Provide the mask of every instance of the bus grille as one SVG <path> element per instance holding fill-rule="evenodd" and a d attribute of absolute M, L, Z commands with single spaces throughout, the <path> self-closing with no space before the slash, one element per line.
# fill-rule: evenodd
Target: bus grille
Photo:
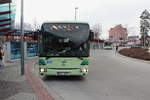
<path fill-rule="evenodd" d="M 59 70 L 76 70 L 80 68 L 49 68 L 47 69 Z"/>

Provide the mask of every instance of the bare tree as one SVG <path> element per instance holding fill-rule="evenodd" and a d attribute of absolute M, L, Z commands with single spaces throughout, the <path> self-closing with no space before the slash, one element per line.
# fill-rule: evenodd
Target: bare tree
<path fill-rule="evenodd" d="M 40 27 L 39 23 L 37 23 L 37 20 L 38 19 L 34 18 L 34 22 L 33 29 L 35 31 L 41 28 Z"/>
<path fill-rule="evenodd" d="M 100 23 L 96 23 L 98 24 L 93 25 L 92 29 L 94 33 L 94 39 L 100 39 L 102 32 L 102 27 Z"/>
<path fill-rule="evenodd" d="M 24 29 L 27 30 L 31 31 L 35 31 L 39 29 L 40 29 L 40 25 L 36 22 L 36 19 L 34 23 L 35 24 L 25 23 L 24 24 Z M 16 23 L 15 25 L 15 29 L 20 29 L 20 23 Z"/>
<path fill-rule="evenodd" d="M 32 25 L 28 23 L 24 23 L 24 29 L 27 30 L 33 30 L 33 26 Z M 20 23 L 16 23 L 15 25 L 15 29 L 20 29 Z"/>

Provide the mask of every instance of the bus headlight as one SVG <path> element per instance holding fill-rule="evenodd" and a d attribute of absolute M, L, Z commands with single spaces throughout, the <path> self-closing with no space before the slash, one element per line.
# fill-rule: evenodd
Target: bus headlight
<path fill-rule="evenodd" d="M 46 72 L 47 70 L 43 68 L 42 69 L 41 67 L 40 72 Z"/>
<path fill-rule="evenodd" d="M 88 69 L 84 68 L 80 70 L 82 71 L 81 72 L 85 73 L 88 72 Z"/>
<path fill-rule="evenodd" d="M 44 69 L 40 69 L 41 72 L 44 72 Z"/>

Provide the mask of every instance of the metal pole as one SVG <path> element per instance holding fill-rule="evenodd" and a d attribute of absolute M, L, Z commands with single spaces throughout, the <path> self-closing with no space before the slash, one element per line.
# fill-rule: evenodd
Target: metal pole
<path fill-rule="evenodd" d="M 23 13 L 24 9 L 24 0 L 21 0 L 21 75 L 24 75 L 24 28 L 23 24 L 24 22 L 24 14 L 23 16 L 24 12 Z"/>
<path fill-rule="evenodd" d="M 75 21 L 77 16 L 77 11 L 78 7 L 75 7 Z"/>

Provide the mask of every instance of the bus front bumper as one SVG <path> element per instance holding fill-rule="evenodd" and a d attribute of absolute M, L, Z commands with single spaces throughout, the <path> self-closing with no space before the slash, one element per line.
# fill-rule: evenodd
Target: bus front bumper
<path fill-rule="evenodd" d="M 88 74 L 88 68 L 84 68 L 86 67 L 83 68 L 79 69 L 81 68 L 71 69 L 62 69 L 56 68 L 58 69 L 46 68 L 39 68 L 39 71 L 40 75 L 53 76 L 83 76 L 87 74 Z"/>

